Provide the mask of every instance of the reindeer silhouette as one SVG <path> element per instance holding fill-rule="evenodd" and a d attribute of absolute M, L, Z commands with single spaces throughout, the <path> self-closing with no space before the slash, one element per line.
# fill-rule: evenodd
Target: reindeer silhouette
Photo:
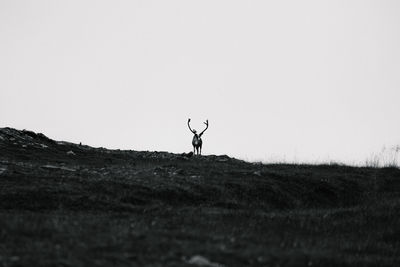
<path fill-rule="evenodd" d="M 206 130 L 207 130 L 209 125 L 208 120 L 207 121 L 203 123 L 207 126 L 206 127 L 200 134 L 197 134 L 197 132 L 194 128 L 193 131 L 190 126 L 190 122 L 191 120 L 189 117 L 188 121 L 188 125 L 189 129 L 194 135 L 192 140 L 193 150 L 194 148 L 193 152 L 195 155 L 197 150 L 197 155 L 201 155 L 202 144 L 202 140 L 201 137 Z"/>

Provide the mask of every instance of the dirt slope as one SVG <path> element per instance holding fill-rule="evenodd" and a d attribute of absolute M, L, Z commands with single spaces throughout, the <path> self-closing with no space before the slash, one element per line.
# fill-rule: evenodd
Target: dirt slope
<path fill-rule="evenodd" d="M 400 170 L 393 168 L 358 168 L 334 165 L 267 165 L 248 163 L 225 156 L 192 156 L 188 154 L 110 150 L 52 140 L 41 134 L 7 128 L 0 128 L 0 265 L 9 266 L 205 266 L 400 266 L 400 194 Z"/>

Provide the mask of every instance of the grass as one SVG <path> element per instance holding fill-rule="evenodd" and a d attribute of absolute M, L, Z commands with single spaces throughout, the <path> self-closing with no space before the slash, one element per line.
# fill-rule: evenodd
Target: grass
<path fill-rule="evenodd" d="M 364 166 L 376 168 L 383 167 L 387 167 L 400 168 L 400 146 L 397 146 L 389 148 L 383 147 L 381 151 L 378 153 L 371 155 L 366 161 Z"/>
<path fill-rule="evenodd" d="M 227 266 L 301 266 L 305 265 L 324 266 L 396 266 L 398 262 L 399 218 L 398 213 L 399 203 L 392 203 L 388 205 L 376 205 L 343 209 L 314 209 L 280 212 L 267 212 L 260 210 L 249 211 L 239 210 L 224 210 L 207 207 L 188 207 L 182 208 L 160 207 L 143 214 L 100 214 L 96 213 L 55 211 L 50 213 L 33 213 L 29 212 L 11 213 L 1 213 L 2 243 L 7 244 L 7 248 L 2 250 L 3 262 L 10 266 L 13 262 L 28 266 L 78 266 L 95 265 L 106 266 L 115 265 L 124 266 L 141 265 L 170 266 L 185 265 L 185 261 L 192 255 L 199 254 Z"/>
<path fill-rule="evenodd" d="M 341 162 L 334 160 L 326 160 L 306 161 L 306 162 L 295 159 L 291 160 L 288 160 L 284 157 L 274 157 L 270 158 L 266 161 L 257 161 L 256 164 L 280 164 L 303 165 L 331 165 L 350 166 L 359 167 L 382 168 L 388 167 L 391 168 L 400 168 L 400 146 L 396 146 L 388 147 L 384 146 L 381 150 L 375 153 L 371 153 L 371 155 L 366 158 L 364 162 Z"/>
<path fill-rule="evenodd" d="M 66 143 L 57 143 L 43 136 L 10 129 L 0 129 L 0 202 L 0 266 L 193 266 L 193 256 L 199 255 L 220 266 L 396 266 L 400 264 L 400 172 L 399 168 L 352 167 L 335 164 L 316 165 L 298 164 L 253 164 L 223 156 L 191 157 L 167 153 L 107 150 Z M 74 150 L 74 155 L 66 153 Z"/>

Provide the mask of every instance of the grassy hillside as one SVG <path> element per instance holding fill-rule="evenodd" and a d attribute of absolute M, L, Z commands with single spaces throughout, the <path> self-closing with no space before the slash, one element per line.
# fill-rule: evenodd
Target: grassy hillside
<path fill-rule="evenodd" d="M 163 152 L 145 152 L 114 150 L 54 141 L 41 134 L 7 128 L 0 128 L 0 266 L 271 266 L 400 266 L 400 170 L 395 168 L 361 168 L 333 165 L 266 165 L 249 163 L 224 156 L 196 156 L 174 154 Z"/>

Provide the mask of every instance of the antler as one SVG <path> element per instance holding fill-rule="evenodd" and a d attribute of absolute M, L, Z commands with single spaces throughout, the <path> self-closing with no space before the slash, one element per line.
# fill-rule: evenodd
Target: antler
<path fill-rule="evenodd" d="M 203 123 L 207 126 L 206 127 L 200 134 L 201 135 L 207 130 L 209 125 L 208 120 L 207 118 L 206 122 Z"/>
<path fill-rule="evenodd" d="M 187 123 L 190 131 L 193 133 L 194 133 L 190 126 L 190 123 L 191 119 L 189 118 Z"/>

